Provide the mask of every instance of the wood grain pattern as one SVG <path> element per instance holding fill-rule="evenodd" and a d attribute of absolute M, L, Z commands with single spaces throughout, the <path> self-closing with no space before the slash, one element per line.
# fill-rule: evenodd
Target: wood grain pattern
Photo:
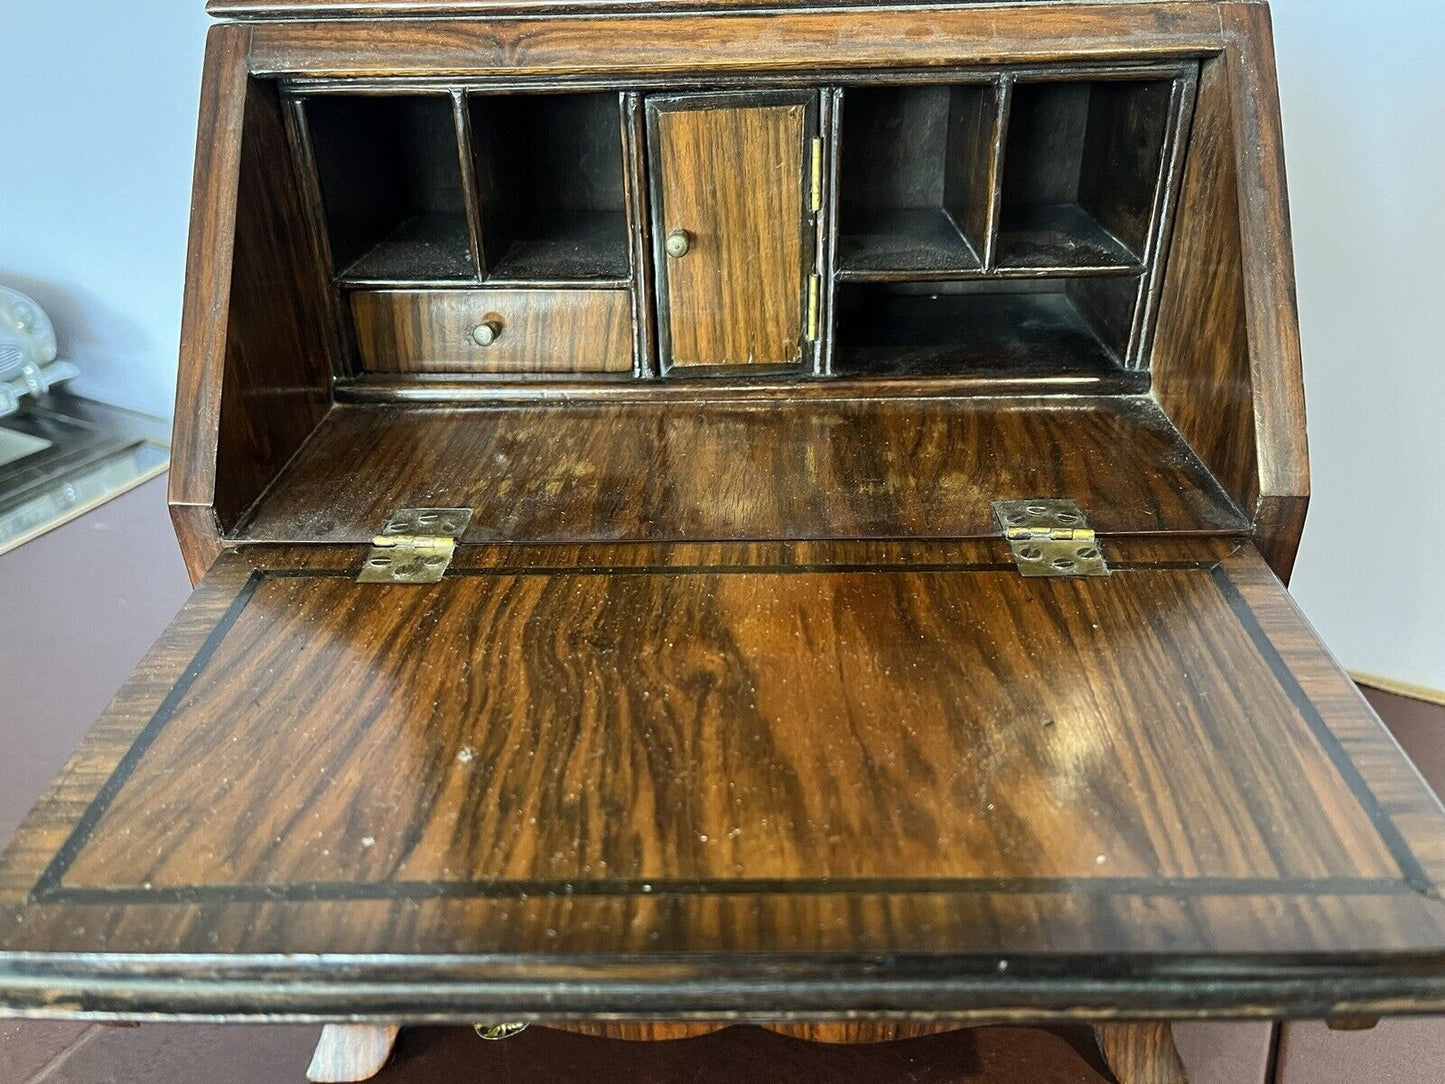
<path fill-rule="evenodd" d="M 1302 505 L 1310 491 L 1305 405 L 1292 246 L 1276 71 L 1269 8 L 1263 4 L 1231 3 L 1220 6 L 1228 44 L 1225 51 L 1230 77 L 1240 195 L 1239 208 L 1242 255 L 1248 271 L 1244 284 L 1258 452 L 1261 501 L 1282 498 Z M 1299 532 L 1270 536 L 1260 532 L 1257 536 L 1283 577 L 1289 574 L 1299 542 Z M 1278 525 L 1292 528 L 1291 516 L 1268 515 L 1260 518 L 1256 531 Z"/>
<path fill-rule="evenodd" d="M 260 548 L 224 557 L 0 861 L 0 1002 L 27 1011 L 298 1012 L 354 1013 L 365 1019 L 570 1018 L 599 1011 L 764 1019 L 791 1010 L 822 1018 L 859 1007 L 925 1021 L 1291 1011 L 1340 1015 L 1445 1005 L 1445 815 L 1249 546 L 1186 540 L 1110 545 L 1119 572 L 1105 581 L 1024 581 L 1009 566 L 1002 543 L 462 548 L 456 572 L 435 588 L 364 588 L 344 575 L 363 551 L 334 547 Z M 308 954 L 348 953 L 344 970 Z M 427 665 L 442 642 L 452 665 Z"/>
<path fill-rule="evenodd" d="M 664 288 L 659 296 L 659 320 L 665 323 L 664 364 L 675 366 L 793 365 L 801 359 L 804 322 L 805 239 L 804 234 L 804 150 L 808 114 L 804 103 L 749 105 L 746 99 L 703 99 L 694 107 L 684 98 L 653 106 L 651 155 L 659 200 L 657 232 L 661 237 L 685 229 L 692 241 L 686 256 L 661 255 L 656 273 Z"/>
<path fill-rule="evenodd" d="M 474 508 L 468 541 L 542 541 L 995 536 L 991 501 L 1063 494 L 1076 500 L 1103 533 L 1232 532 L 1246 529 L 1243 519 L 1152 402 L 1143 399 L 806 401 L 678 404 L 501 405 L 490 408 L 336 407 L 235 537 L 248 541 L 367 541 L 399 506 L 441 506 Z"/>
<path fill-rule="evenodd" d="M 633 366 L 632 298 L 629 291 L 586 289 L 564 290 L 472 289 L 454 290 L 356 292 L 350 295 L 358 348 L 364 370 L 399 373 L 630 373 Z M 490 319 L 501 326 L 501 335 L 487 347 L 479 346 L 472 337 L 473 328 Z"/>
<path fill-rule="evenodd" d="M 270 74 L 330 76 L 430 75 L 440 72 L 470 75 L 677 74 L 792 72 L 831 68 L 937 67 L 975 63 L 1050 61 L 1065 57 L 1100 60 L 1192 55 L 1219 50 L 1223 42 L 1218 3 L 1165 1 L 1160 3 L 1078 3 L 879 8 L 860 20 L 845 10 L 633 15 L 623 19 L 605 17 L 460 18 L 262 22 L 253 25 L 252 57 L 253 70 Z"/>
<path fill-rule="evenodd" d="M 1059 580 L 1039 588 L 1006 566 L 994 572 L 565 574 L 460 577 L 440 590 L 382 589 L 343 577 L 263 579 L 188 692 L 186 707 L 161 729 L 59 881 L 57 889 L 175 891 L 190 886 L 472 881 L 536 884 L 1017 879 L 1389 879 L 1399 875 L 1390 853 L 1301 724 L 1279 683 L 1261 666 L 1210 576 L 1193 570 L 1126 573 L 1104 586 Z M 1230 694 L 1200 684 L 1234 664 Z M 1109 671 L 1126 658 L 1133 677 L 1126 690 Z M 1179 658 L 1189 658 L 1194 689 L 1180 689 Z M 419 668 L 416 660 L 451 656 L 448 665 Z M 1091 659 L 1107 659 L 1103 676 L 1087 671 Z M 1149 742 L 1130 728 L 1149 719 Z"/>
<path fill-rule="evenodd" d="M 1097 1025 L 1095 1030 L 1100 1050 L 1119 1084 L 1188 1084 L 1188 1077 L 1173 1038 L 1172 1032 L 1168 1023 Z"/>
<path fill-rule="evenodd" d="M 1254 519 L 1256 544 L 1273 571 L 1285 584 L 1289 584 L 1304 527 L 1309 504 L 1309 495 L 1270 495 L 1260 497 L 1256 504 L 1256 511 Z"/>
<path fill-rule="evenodd" d="M 326 409 L 337 353 L 336 310 L 310 242 L 276 89 L 247 79 L 248 29 L 217 26 L 209 35 L 195 184 L 173 440 L 170 499 L 173 504 L 210 510 L 199 516 L 183 513 L 187 527 L 180 535 L 189 569 L 198 575 L 216 551 L 216 530 L 228 530 L 315 426 Z M 306 319 L 296 318 L 298 303 L 306 309 Z"/>
<path fill-rule="evenodd" d="M 214 498 L 214 469 L 226 344 L 226 318 L 231 282 L 229 273 L 234 247 L 235 219 L 247 85 L 246 59 L 252 34 L 249 27 L 219 26 L 211 28 L 207 37 L 186 271 L 187 287 L 182 311 L 181 354 L 184 364 L 178 380 L 169 488 L 171 502 L 210 506 Z"/>
<path fill-rule="evenodd" d="M 215 560 L 223 551 L 221 540 L 222 530 L 213 510 L 209 505 L 175 503 L 169 503 L 169 512 L 189 578 L 193 586 L 199 583 Z"/>
<path fill-rule="evenodd" d="M 1238 188 L 1225 61 L 1221 57 L 1202 66 L 1191 146 L 1160 305 L 1152 367 L 1154 393 L 1166 413 L 1241 508 L 1254 511 L 1259 492 L 1258 458 L 1244 292 L 1244 271 L 1238 213 Z"/>
<path fill-rule="evenodd" d="M 231 285 L 229 271 L 233 250 L 242 130 L 247 86 L 245 61 L 250 45 L 250 28 L 218 25 L 208 32 L 202 87 L 198 138 L 180 339 L 181 367 L 178 373 L 168 492 L 184 558 L 193 581 L 197 581 L 219 552 L 220 527 L 213 512 L 220 409 L 226 349 L 226 316 Z"/>
<path fill-rule="evenodd" d="M 230 258 L 231 281 L 216 453 L 215 512 L 223 530 L 230 530 L 316 426 L 329 407 L 332 375 L 340 370 L 340 307 L 304 226 L 305 212 L 275 84 L 253 81 L 248 84 L 236 210 L 235 243 Z"/>
<path fill-rule="evenodd" d="M 307 1072 L 307 1079 L 318 1084 L 334 1084 L 367 1080 L 379 1073 L 389 1059 L 400 1030 L 399 1026 L 328 1025 L 323 1031 Z"/>

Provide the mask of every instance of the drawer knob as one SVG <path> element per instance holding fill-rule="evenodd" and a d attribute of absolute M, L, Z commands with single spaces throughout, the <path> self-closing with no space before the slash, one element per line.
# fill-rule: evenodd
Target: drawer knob
<path fill-rule="evenodd" d="M 668 255 L 675 258 L 683 257 L 689 252 L 692 241 L 692 235 L 685 229 L 676 229 L 669 233 L 665 240 L 665 249 Z"/>
<path fill-rule="evenodd" d="M 489 346 L 499 338 L 502 332 L 502 321 L 498 318 L 489 318 L 472 329 L 472 339 L 479 346 Z"/>

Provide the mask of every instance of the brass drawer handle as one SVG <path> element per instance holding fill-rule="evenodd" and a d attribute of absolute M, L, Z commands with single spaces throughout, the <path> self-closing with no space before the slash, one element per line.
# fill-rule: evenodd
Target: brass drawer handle
<path fill-rule="evenodd" d="M 685 229 L 675 229 L 666 236 L 664 247 L 668 255 L 675 258 L 681 258 L 689 252 L 692 241 L 692 235 Z"/>
<path fill-rule="evenodd" d="M 500 317 L 489 317 L 472 329 L 471 335 L 472 339 L 477 345 L 485 347 L 494 343 L 501 335 L 503 327 Z"/>

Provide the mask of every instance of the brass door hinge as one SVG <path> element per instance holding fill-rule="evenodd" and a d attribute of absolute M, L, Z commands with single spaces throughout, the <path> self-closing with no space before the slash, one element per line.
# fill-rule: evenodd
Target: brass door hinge
<path fill-rule="evenodd" d="M 820 301 L 821 279 L 819 275 L 815 274 L 809 276 L 807 288 L 806 336 L 807 342 L 815 342 L 819 339 L 820 321 Z"/>
<path fill-rule="evenodd" d="M 490 1041 L 499 1041 L 515 1036 L 528 1029 L 529 1024 L 525 1022 L 505 1022 L 490 1025 L 482 1023 L 477 1023 L 473 1025 L 475 1032 L 479 1038 Z"/>
<path fill-rule="evenodd" d="M 1019 501 L 994 501 L 992 507 L 1021 574 L 1032 577 L 1087 577 L 1108 576 L 1110 572 L 1095 535 L 1075 501 L 1060 499 L 1035 499 Z"/>
<path fill-rule="evenodd" d="M 822 138 L 815 138 L 811 140 L 810 211 L 816 213 L 820 211 L 822 207 L 823 173 L 824 157 L 824 147 Z"/>
<path fill-rule="evenodd" d="M 394 513 L 380 534 L 374 538 L 357 582 L 379 584 L 429 584 L 441 581 L 452 560 L 457 540 L 465 531 L 473 514 L 470 508 L 403 508 Z"/>

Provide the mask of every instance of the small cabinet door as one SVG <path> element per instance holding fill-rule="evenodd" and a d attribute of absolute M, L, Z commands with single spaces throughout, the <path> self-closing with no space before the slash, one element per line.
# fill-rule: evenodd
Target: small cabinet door
<path fill-rule="evenodd" d="M 812 206 L 812 141 L 817 128 L 817 95 L 808 91 L 768 94 L 682 95 L 650 98 L 648 112 L 659 338 L 663 368 L 799 365 L 808 350 L 809 279 L 815 267 L 815 231 Z"/>

